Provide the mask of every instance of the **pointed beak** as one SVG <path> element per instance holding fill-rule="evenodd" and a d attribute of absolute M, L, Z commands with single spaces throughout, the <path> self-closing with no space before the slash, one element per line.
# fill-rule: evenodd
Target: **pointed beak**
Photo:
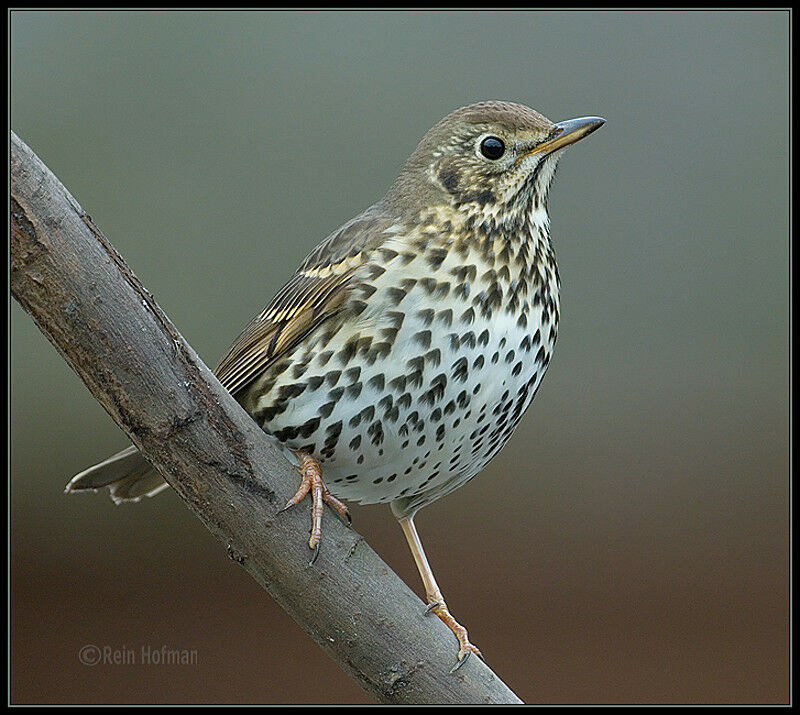
<path fill-rule="evenodd" d="M 604 118 L 593 116 L 562 121 L 556 124 L 554 132 L 547 141 L 539 144 L 527 154 L 540 154 L 545 156 L 574 143 L 594 132 L 606 122 Z"/>

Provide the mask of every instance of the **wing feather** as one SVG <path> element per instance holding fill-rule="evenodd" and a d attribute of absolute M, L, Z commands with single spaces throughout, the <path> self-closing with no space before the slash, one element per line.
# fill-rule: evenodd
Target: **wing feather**
<path fill-rule="evenodd" d="M 292 290 L 278 294 L 268 307 L 249 324 L 233 344 L 216 369 L 215 374 L 226 389 L 234 393 L 246 386 L 287 350 L 292 347 L 313 328 L 334 315 L 337 309 L 343 302 L 350 275 L 343 275 L 325 279 L 307 278 L 298 273 L 291 281 Z"/>
<path fill-rule="evenodd" d="M 225 388 L 234 393 L 244 388 L 272 364 L 322 323 L 336 315 L 344 304 L 350 287 L 355 279 L 354 272 L 367 261 L 372 249 L 387 238 L 384 229 L 392 223 L 380 210 L 377 204 L 332 234 L 306 257 L 295 274 L 277 293 L 269 304 L 245 328 L 222 359 L 214 372 Z"/>

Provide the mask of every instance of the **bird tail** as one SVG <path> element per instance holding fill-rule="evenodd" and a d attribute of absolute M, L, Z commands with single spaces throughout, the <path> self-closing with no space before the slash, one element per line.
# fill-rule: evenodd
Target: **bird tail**
<path fill-rule="evenodd" d="M 64 492 L 69 493 L 87 490 L 96 491 L 104 487 L 109 487 L 111 499 L 117 504 L 128 501 L 135 502 L 146 496 L 153 496 L 169 486 L 135 447 L 132 445 L 100 463 L 85 470 L 73 477 L 67 485 Z"/>

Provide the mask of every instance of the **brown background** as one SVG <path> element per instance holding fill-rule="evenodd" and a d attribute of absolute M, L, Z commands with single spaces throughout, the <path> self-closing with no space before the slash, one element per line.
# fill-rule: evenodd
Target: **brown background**
<path fill-rule="evenodd" d="M 608 124 L 564 158 L 550 206 L 564 294 L 559 344 L 547 378 L 516 436 L 478 480 L 421 513 L 417 522 L 448 602 L 496 671 L 528 703 L 776 703 L 788 701 L 788 15 L 784 13 L 11 13 L 11 124 L 71 190 L 204 359 L 211 364 L 318 240 L 380 196 L 426 129 L 455 106 L 487 98 L 528 102 L 554 120 L 600 113 Z M 116 507 L 104 496 L 66 497 L 60 492 L 70 475 L 127 444 L 123 436 L 18 307 L 11 305 L 11 700 L 16 703 L 113 702 L 362 703 L 366 698 L 248 577 L 170 492 L 138 505 Z M 413 588 L 421 589 L 401 533 L 385 507 L 354 508 L 355 526 Z M 86 644 L 135 651 L 136 664 L 83 666 L 78 654 Z M 142 647 L 198 650 L 196 666 L 141 665 Z"/>

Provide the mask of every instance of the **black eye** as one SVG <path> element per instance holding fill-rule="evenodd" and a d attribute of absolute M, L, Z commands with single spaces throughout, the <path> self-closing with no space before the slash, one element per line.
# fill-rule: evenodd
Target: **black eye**
<path fill-rule="evenodd" d="M 505 151 L 505 144 L 500 138 L 493 136 L 488 136 L 481 141 L 480 150 L 482 155 L 488 159 L 492 160 L 496 160 L 502 157 Z"/>

